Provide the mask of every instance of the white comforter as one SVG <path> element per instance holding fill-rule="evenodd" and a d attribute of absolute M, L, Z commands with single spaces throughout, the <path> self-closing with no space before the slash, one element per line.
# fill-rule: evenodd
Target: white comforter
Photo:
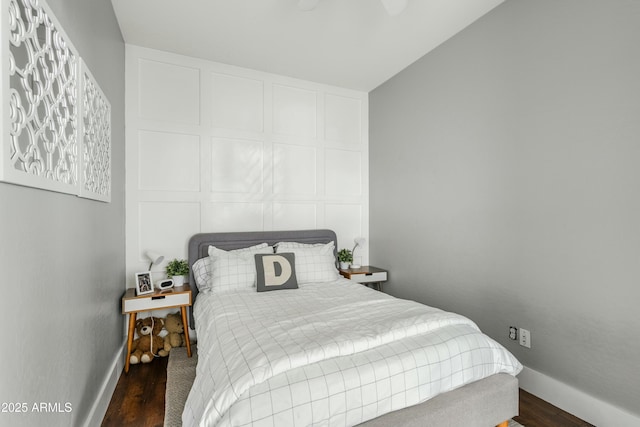
<path fill-rule="evenodd" d="M 301 285 L 299 289 L 258 293 L 253 289 L 223 293 L 199 294 L 195 309 L 198 344 L 198 361 L 196 378 L 186 403 L 183 418 L 183 426 L 244 425 L 284 426 L 289 425 L 353 425 L 395 410 L 423 402 L 438 394 L 499 372 L 516 375 L 523 367 L 506 349 L 480 332 L 476 325 L 467 318 L 410 301 L 397 299 L 344 279 L 329 283 Z"/>

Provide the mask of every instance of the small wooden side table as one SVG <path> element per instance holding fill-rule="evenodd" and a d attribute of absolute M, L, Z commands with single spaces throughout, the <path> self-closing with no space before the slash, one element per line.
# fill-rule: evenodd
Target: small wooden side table
<path fill-rule="evenodd" d="M 128 373 L 130 364 L 130 356 L 132 344 L 135 333 L 135 326 L 138 312 L 179 307 L 181 311 L 188 357 L 191 357 L 191 348 L 189 338 L 189 327 L 187 321 L 187 307 L 192 306 L 192 293 L 188 284 L 166 290 L 162 290 L 155 289 L 154 293 L 136 296 L 135 288 L 128 288 L 122 298 L 122 314 L 129 314 L 127 349 L 125 365 L 125 373 Z"/>
<path fill-rule="evenodd" d="M 387 276 L 388 272 L 386 270 L 372 266 L 363 266 L 359 268 L 340 269 L 339 271 L 342 276 L 350 280 L 367 285 L 375 286 L 378 291 L 383 291 L 382 286 L 385 281 L 387 281 Z"/>

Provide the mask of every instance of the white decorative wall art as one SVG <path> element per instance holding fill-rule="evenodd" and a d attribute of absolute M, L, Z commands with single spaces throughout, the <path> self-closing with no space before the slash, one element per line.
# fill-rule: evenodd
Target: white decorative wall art
<path fill-rule="evenodd" d="M 81 148 L 82 170 L 80 196 L 108 202 L 110 201 L 111 187 L 111 107 L 106 97 L 91 74 L 85 63 L 81 60 L 81 78 L 82 96 L 80 106 L 80 134 L 82 143 Z"/>
<path fill-rule="evenodd" d="M 0 12 L 1 32 L 0 52 L 1 66 L 9 73 L 3 73 L 1 86 L 2 100 L 0 110 L 2 126 L 0 160 L 0 180 L 7 182 L 106 201 L 110 201 L 110 154 L 111 148 L 110 105 L 87 68 L 82 66 L 79 54 L 44 0 L 1 0 L 2 8 Z"/>

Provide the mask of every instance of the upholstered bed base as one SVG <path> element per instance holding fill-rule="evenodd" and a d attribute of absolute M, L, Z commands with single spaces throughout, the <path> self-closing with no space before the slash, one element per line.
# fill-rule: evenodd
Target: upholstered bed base
<path fill-rule="evenodd" d="M 450 426 L 483 427 L 495 426 L 509 419 L 518 414 L 518 379 L 508 374 L 496 374 L 482 380 L 474 382 L 455 390 L 441 394 L 421 404 L 389 413 L 364 423 L 360 426 L 373 427 L 404 426 L 413 427 L 436 426 Z"/>

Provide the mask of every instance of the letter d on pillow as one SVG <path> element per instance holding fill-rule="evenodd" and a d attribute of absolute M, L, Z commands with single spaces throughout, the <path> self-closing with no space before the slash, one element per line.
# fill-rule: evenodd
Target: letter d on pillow
<path fill-rule="evenodd" d="M 269 255 L 271 256 L 262 257 L 262 261 L 265 279 L 265 286 L 280 286 L 287 282 L 291 276 L 292 270 L 291 264 L 289 262 L 286 258 L 280 255 Z"/>
<path fill-rule="evenodd" d="M 297 289 L 298 287 L 295 271 L 295 257 L 293 253 L 281 253 L 277 254 L 255 254 L 257 278 L 257 292 L 284 289 Z"/>

